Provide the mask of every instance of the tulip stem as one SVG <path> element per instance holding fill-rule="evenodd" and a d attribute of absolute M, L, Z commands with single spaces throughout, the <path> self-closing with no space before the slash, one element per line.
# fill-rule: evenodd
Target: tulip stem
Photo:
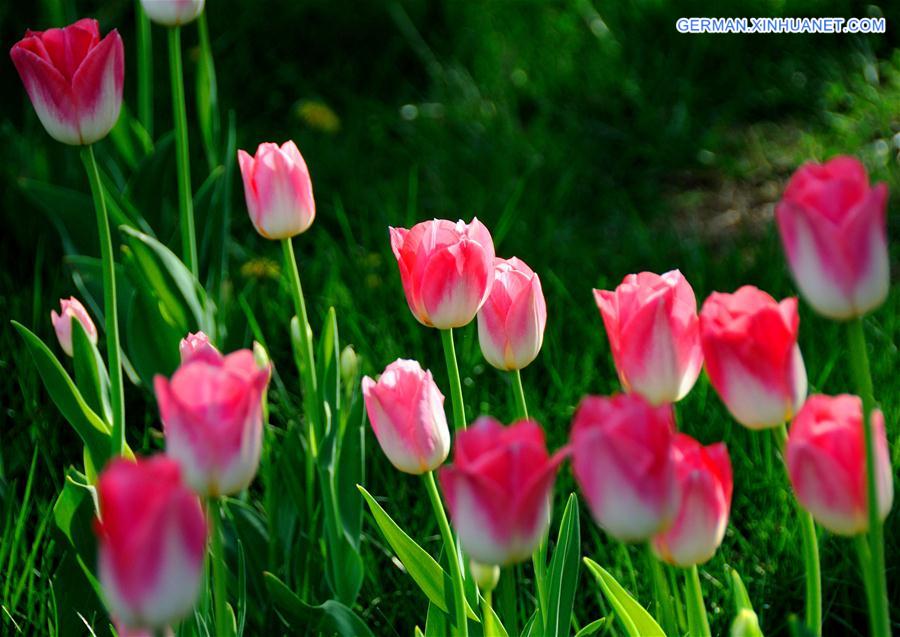
<path fill-rule="evenodd" d="M 466 604 L 462 571 L 459 554 L 456 547 L 456 543 L 438 491 L 433 472 L 429 471 L 424 474 L 423 478 L 439 527 L 443 539 L 445 552 L 449 565 L 451 579 L 453 586 L 455 612 L 454 617 L 456 629 L 455 635 L 459 637 L 467 637 L 468 631 L 466 615 Z"/>
<path fill-rule="evenodd" d="M 140 0 L 134 0 L 137 21 L 136 30 L 137 35 L 138 67 L 138 118 L 151 140 L 153 139 L 153 73 L 152 34 L 150 21 L 142 5 Z"/>
<path fill-rule="evenodd" d="M 700 582 L 698 569 L 696 564 L 685 570 L 685 595 L 687 602 L 688 613 L 689 633 L 690 637 L 711 637 L 711 633 L 703 598 L 702 590 Z"/>
<path fill-rule="evenodd" d="M 227 609 L 224 550 L 223 545 L 223 533 L 221 517 L 223 507 L 219 498 L 209 498 L 207 516 L 209 521 L 211 546 L 210 553 L 212 564 L 213 590 L 216 636 L 225 637 L 230 633 L 226 630 L 227 616 Z"/>
<path fill-rule="evenodd" d="M 513 384 L 517 410 L 517 416 L 521 419 L 528 419 L 528 413 L 521 376 L 521 370 L 517 369 L 512 372 L 514 379 Z"/>
<path fill-rule="evenodd" d="M 492 600 L 492 591 L 488 590 L 483 592 L 482 597 L 482 615 L 483 633 L 484 637 L 493 637 L 496 633 L 493 623 Z"/>
<path fill-rule="evenodd" d="M 662 565 L 653 552 L 649 542 L 646 550 L 649 568 L 652 574 L 652 585 L 657 608 L 656 615 L 667 635 L 675 635 L 679 634 L 673 601 Z"/>
<path fill-rule="evenodd" d="M 441 330 L 441 336 L 451 389 L 452 405 L 453 409 L 454 427 L 457 431 L 466 428 L 466 422 L 461 383 L 459 373 L 452 328 Z"/>
<path fill-rule="evenodd" d="M 96 212 L 102 263 L 102 274 L 104 298 L 104 314 L 109 368 L 112 415 L 112 428 L 110 442 L 110 459 L 121 455 L 125 446 L 124 421 L 124 405 L 123 382 L 119 336 L 115 268 L 111 234 L 107 209 L 103 190 L 95 157 L 92 146 L 88 145 L 82 149 L 82 158 L 90 185 Z"/>
<path fill-rule="evenodd" d="M 851 365 L 858 393 L 861 398 L 863 406 L 863 424 L 866 464 L 866 476 L 869 528 L 868 537 L 870 561 L 868 569 L 863 570 L 869 579 L 868 591 L 871 597 L 870 608 L 874 611 L 871 615 L 871 634 L 876 637 L 883 637 L 891 634 L 886 578 L 883 533 L 877 489 L 875 439 L 871 419 L 871 413 L 874 407 L 874 393 L 866 346 L 866 341 L 861 318 L 855 318 L 848 323 L 848 331 Z"/>
<path fill-rule="evenodd" d="M 189 270 L 199 281 L 198 261 L 190 177 L 190 164 L 185 97 L 183 78 L 180 26 L 168 28 L 168 40 L 171 86 L 175 130 L 180 222 L 183 258 Z"/>

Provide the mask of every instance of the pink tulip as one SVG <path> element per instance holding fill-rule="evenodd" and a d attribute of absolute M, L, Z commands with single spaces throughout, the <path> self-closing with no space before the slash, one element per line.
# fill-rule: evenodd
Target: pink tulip
<path fill-rule="evenodd" d="M 479 341 L 483 355 L 490 364 L 501 370 L 515 370 L 522 369 L 533 361 L 541 349 L 547 317 L 546 305 L 539 277 L 520 259 L 514 257 L 507 260 L 496 258 L 494 264 L 493 282 L 488 298 L 477 314 Z"/>
<path fill-rule="evenodd" d="M 398 470 L 413 474 L 422 474 L 435 469 L 443 463 L 449 453 L 450 436 L 445 413 L 443 408 L 444 398 L 434 381 L 430 371 L 424 371 L 417 361 L 398 359 L 386 368 L 376 383 L 368 375 L 362 379 L 362 390 L 370 423 L 382 449 L 390 461 Z"/>
<path fill-rule="evenodd" d="M 238 150 L 238 158 L 244 185 L 245 198 L 251 221 L 259 234 L 268 239 L 286 239 L 305 232 L 313 223 L 315 216 L 315 204 L 310 176 L 306 163 L 293 141 L 287 141 L 280 147 L 274 143 L 261 143 L 253 157 L 243 150 Z"/>
<path fill-rule="evenodd" d="M 806 402 L 791 425 L 785 453 L 788 472 L 798 502 L 813 515 L 817 521 L 832 532 L 842 535 L 854 535 L 868 531 L 868 512 L 866 464 L 861 401 L 857 396 L 847 395 L 834 396 L 812 395 Z M 883 521 L 891 509 L 893 497 L 893 481 L 883 415 L 878 409 L 871 414 L 875 448 L 876 483 L 880 517 Z"/>
<path fill-rule="evenodd" d="M 678 433 L 675 438 L 674 451 L 676 474 L 681 490 L 680 503 L 672 527 L 653 538 L 653 550 L 663 561 L 683 568 L 703 563 L 711 559 L 723 539 L 728 521 L 733 489 L 732 469 L 729 455 L 724 442 L 705 447 L 689 436 Z"/>
<path fill-rule="evenodd" d="M 65 28 L 55 28 L 44 31 L 26 31 L 25 37 L 12 47 L 10 55 L 41 122 L 51 137 L 63 143 L 74 145 L 89 145 L 105 137 L 116 123 L 121 109 L 124 74 L 124 50 L 120 35 L 114 29 L 101 40 L 97 20 L 83 19 Z"/>
<path fill-rule="evenodd" d="M 251 350 L 244 349 L 225 356 L 213 351 L 193 356 L 180 366 L 170 380 L 158 374 L 153 381 L 165 433 L 167 454 L 180 462 L 186 480 L 198 494 L 212 497 L 237 493 L 249 485 L 256 473 L 260 458 L 263 430 L 262 403 L 270 375 L 270 367 L 258 367 Z"/>
<path fill-rule="evenodd" d="M 92 344 L 97 345 L 98 335 L 96 327 L 84 306 L 74 296 L 68 299 L 60 299 L 61 313 L 57 314 L 56 310 L 51 310 L 51 321 L 62 349 L 69 357 L 73 356 L 72 326 L 72 319 L 78 320 Z"/>
<path fill-rule="evenodd" d="M 675 431 L 671 405 L 654 407 L 638 394 L 622 394 L 611 397 L 586 396 L 575 413 L 570 438 L 573 455 L 573 470 L 577 481 L 589 505 L 595 521 L 612 536 L 626 542 L 645 541 L 669 526 L 676 512 L 679 494 L 672 448 Z"/>
<path fill-rule="evenodd" d="M 614 291 L 593 290 L 604 323 L 621 384 L 626 391 L 639 393 L 654 405 L 681 400 L 690 390 L 699 375 L 703 360 L 700 343 L 696 300 L 691 286 L 677 269 L 661 275 L 648 272 L 627 275 Z"/>
<path fill-rule="evenodd" d="M 490 233 L 481 222 L 474 218 L 471 223 L 436 220 L 419 223 L 411 229 L 390 228 L 392 250 L 397 259 L 404 291 L 410 309 L 419 322 L 427 326 L 445 329 L 463 326 L 471 322 L 488 297 L 493 283 L 494 261 L 494 247 Z"/>
<path fill-rule="evenodd" d="M 508 565 L 524 560 L 533 553 L 548 529 L 553 486 L 557 469 L 567 453 L 563 450 L 549 457 L 542 428 L 534 421 L 520 421 L 506 428 L 490 417 L 481 417 L 469 429 L 458 431 L 455 440 L 454 464 L 442 467 L 439 474 L 440 483 L 463 551 L 475 561 L 485 565 Z"/>
<path fill-rule="evenodd" d="M 97 491 L 100 512 L 95 527 L 99 542 L 99 576 L 110 612 L 122 624 L 132 629 L 159 629 L 178 621 L 190 611 L 197 598 L 203 572 L 207 527 L 199 499 L 182 483 L 180 468 L 175 461 L 161 455 L 135 462 L 121 458 L 112 461 L 98 478 Z"/>
<path fill-rule="evenodd" d="M 170 27 L 179 26 L 192 22 L 202 13 L 206 0 L 141 0 L 142 7 L 152 21 L 159 24 Z"/>
<path fill-rule="evenodd" d="M 743 286 L 733 294 L 713 293 L 703 304 L 700 315 L 701 342 L 710 381 L 735 419 L 752 430 L 774 427 L 790 420 L 803 404 L 807 389 L 807 376 L 797 340 L 799 321 L 796 298 L 788 298 L 778 303 L 768 294 L 752 286 Z"/>
<path fill-rule="evenodd" d="M 805 298 L 816 311 L 830 318 L 845 319 L 860 316 L 880 306 L 887 297 L 890 279 L 886 225 L 887 186 L 883 183 L 870 187 L 865 167 L 855 158 L 842 156 L 823 164 L 807 163 L 793 175 L 776 210 L 776 218 L 789 265 L 797 284 Z"/>
<path fill-rule="evenodd" d="M 208 354 L 219 355 L 218 351 L 211 343 L 208 336 L 202 330 L 195 333 L 190 333 L 179 343 L 179 350 L 181 358 L 183 364 L 196 355 L 204 356 Z"/>

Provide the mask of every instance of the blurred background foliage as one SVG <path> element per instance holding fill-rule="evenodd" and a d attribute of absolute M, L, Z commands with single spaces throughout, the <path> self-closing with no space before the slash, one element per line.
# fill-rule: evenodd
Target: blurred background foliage
<path fill-rule="evenodd" d="M 629 271 L 682 269 L 699 297 L 752 282 L 779 297 L 794 293 L 772 223 L 772 210 L 791 171 L 804 161 L 845 153 L 859 155 L 876 178 L 900 187 L 900 143 L 900 4 L 826 0 L 789 1 L 540 0 L 355 2 L 207 0 L 222 116 L 234 111 L 238 147 L 253 150 L 259 142 L 295 139 L 311 169 L 319 211 L 314 227 L 295 242 L 314 329 L 319 330 L 329 306 L 337 307 L 342 340 L 359 351 L 363 372 L 374 375 L 397 356 L 419 358 L 448 390 L 437 334 L 419 326 L 407 312 L 386 229 L 434 217 L 480 217 L 493 231 L 499 256 L 520 256 L 541 275 L 550 313 L 545 350 L 523 374 L 531 410 L 547 429 L 551 447 L 563 445 L 574 408 L 582 394 L 614 392 L 618 385 L 590 288 L 614 286 Z M 28 358 L 6 322 L 14 317 L 52 341 L 48 314 L 60 296 L 75 294 L 59 235 L 27 186 L 37 180 L 87 192 L 76 153 L 44 134 L 8 58 L 0 64 L 0 260 L 0 509 L 14 520 L 33 458 L 38 467 L 20 545 L 43 538 L 32 560 L 28 550 L 8 565 L 16 577 L 27 563 L 27 590 L 13 616 L 47 624 L 54 612 L 73 635 L 83 632 L 71 613 L 99 612 L 90 590 L 81 585 L 65 539 L 43 524 L 68 464 L 79 463 L 78 442 L 46 399 Z M 802 610 L 802 562 L 791 519 L 793 505 L 767 443 L 735 426 L 703 380 L 679 409 L 680 427 L 704 441 L 726 439 L 735 465 L 736 491 L 732 524 L 720 554 L 702 570 L 715 635 L 724 633 L 733 612 L 724 565 L 742 573 L 767 635 L 788 635 L 786 616 Z M 250 345 L 255 320 L 292 397 L 299 394 L 287 333 L 289 298 L 280 278 L 279 247 L 258 237 L 246 217 L 239 177 L 233 174 L 229 258 L 218 309 L 228 315 L 227 349 Z M 364 548 L 367 570 L 357 609 L 378 635 L 407 635 L 424 620 L 425 601 L 385 551 L 378 533 L 367 524 Z M 42 29 L 89 15 L 122 32 L 126 48 L 126 105 L 135 111 L 134 5 L 129 0 L 0 2 L 0 39 L 7 50 L 27 28 Z M 885 35 L 681 35 L 674 28 L 676 17 L 697 15 L 886 17 Z M 848 542 L 825 535 L 822 541 L 827 634 L 864 635 L 864 598 Z M 438 535 L 415 482 L 391 470 L 369 436 L 368 491 L 389 496 L 392 515 L 436 552 Z M 837 393 L 851 389 L 839 330 L 802 307 L 801 341 L 813 390 Z M 507 380 L 484 364 L 471 326 L 457 336 L 469 417 L 486 412 L 508 421 L 514 407 Z M 900 404 L 896 372 L 897 290 L 868 323 L 877 391 L 895 444 Z M 648 584 L 629 575 L 632 553 L 610 542 L 584 517 L 583 549 L 647 602 Z M 144 452 L 162 446 L 151 395 L 129 386 L 129 441 Z M 159 237 L 177 251 L 174 155 L 158 168 L 168 181 L 144 215 L 159 220 Z M 154 27 L 156 136 L 162 140 L 171 126 L 164 33 Z M 895 584 L 900 538 L 896 513 L 886 524 L 888 581 Z M 601 616 L 604 604 L 590 585 L 575 606 L 580 624 Z M 195 193 L 207 172 L 197 127 L 191 138 Z M 197 33 L 190 27 L 184 33 L 189 87 L 197 72 Z M 289 400 L 273 392 L 272 423 L 279 427 Z M 558 482 L 557 504 L 574 485 L 567 468 Z M 900 615 L 900 586 L 891 585 L 895 616 Z M 892 213 L 892 267 L 898 253 Z M 199 226 L 219 223 L 212 208 Z M 197 122 L 189 90 L 189 121 Z"/>

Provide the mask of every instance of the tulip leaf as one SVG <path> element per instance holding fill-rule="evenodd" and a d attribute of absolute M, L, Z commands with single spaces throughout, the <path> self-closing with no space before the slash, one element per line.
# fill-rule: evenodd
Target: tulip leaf
<path fill-rule="evenodd" d="M 304 602 L 286 586 L 283 582 L 270 572 L 263 573 L 268 591 L 282 616 L 296 634 L 317 634 L 317 630 L 329 635 L 335 634 L 341 637 L 374 637 L 368 625 L 349 608 L 336 600 L 329 600 L 318 606 L 312 606 Z"/>
<path fill-rule="evenodd" d="M 445 610 L 442 610 L 430 600 L 428 606 L 425 629 L 424 633 L 425 637 L 447 637 L 449 628 L 448 617 Z"/>
<path fill-rule="evenodd" d="M 335 309 L 331 307 L 328 312 L 319 341 L 317 354 L 318 374 L 318 386 L 321 400 L 328 404 L 332 415 L 332 425 L 339 426 L 340 420 L 337 416 L 341 411 L 340 355 L 339 335 Z"/>
<path fill-rule="evenodd" d="M 537 609 L 531 616 L 525 624 L 519 637 L 543 637 L 543 623 L 541 619 L 540 609 Z"/>
<path fill-rule="evenodd" d="M 730 567 L 726 567 L 729 572 L 732 585 L 732 592 L 735 604 L 735 611 L 738 612 L 745 609 L 753 611 L 753 607 L 748 594 L 746 588 L 738 571 Z"/>
<path fill-rule="evenodd" d="M 588 569 L 596 578 L 605 596 L 610 603 L 629 637 L 665 637 L 665 633 L 648 612 L 616 581 L 614 577 L 590 558 L 585 557 L 584 562 Z"/>
<path fill-rule="evenodd" d="M 124 334 L 129 357 L 140 380 L 146 387 L 152 387 L 152 380 L 155 374 L 170 376 L 177 367 L 179 362 L 178 343 L 186 334 L 170 324 L 160 315 L 158 308 L 146 294 L 135 292 L 128 303 Z"/>
<path fill-rule="evenodd" d="M 102 417 L 107 426 L 111 428 L 112 420 L 112 415 L 109 394 L 109 378 L 105 364 L 96 346 L 89 338 L 80 321 L 71 320 L 72 330 L 73 357 L 76 385 L 90 408 L 96 413 Z"/>
<path fill-rule="evenodd" d="M 368 505 L 376 524 L 406 570 L 429 600 L 444 613 L 448 613 L 448 602 L 452 593 L 452 583 L 449 576 L 434 558 L 401 529 L 368 492 L 360 485 L 356 485 Z M 466 615 L 472 619 L 477 620 L 477 616 L 467 601 Z"/>
<path fill-rule="evenodd" d="M 544 621 L 544 637 L 562 637 L 570 635 L 571 618 L 579 575 L 580 559 L 580 533 L 579 510 L 577 497 L 573 492 L 569 497 L 563 514 L 556 546 L 551 560 L 547 608 L 547 615 Z"/>
<path fill-rule="evenodd" d="M 606 625 L 607 618 L 601 618 L 591 622 L 583 627 L 576 633 L 575 637 L 589 637 L 597 632 Z"/>
<path fill-rule="evenodd" d="M 88 566 L 96 564 L 96 543 L 91 529 L 96 509 L 96 491 L 89 483 L 85 475 L 70 467 L 67 471 L 64 485 L 53 507 L 54 521 L 75 550 L 77 561 L 86 578 L 98 596 L 102 599 L 101 587 L 95 575 Z"/>

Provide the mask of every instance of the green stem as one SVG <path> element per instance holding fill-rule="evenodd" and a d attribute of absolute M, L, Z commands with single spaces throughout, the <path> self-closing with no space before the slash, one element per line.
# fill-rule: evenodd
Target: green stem
<path fill-rule="evenodd" d="M 112 415 L 112 429 L 110 443 L 110 459 L 120 455 L 125 447 L 123 382 L 119 336 L 115 268 L 111 234 L 107 209 L 98 169 L 92 146 L 87 146 L 82 149 L 82 159 L 88 178 L 95 206 L 101 252 L 105 327 L 107 343 L 107 353 L 109 368 Z"/>
<path fill-rule="evenodd" d="M 190 271 L 199 281 L 197 249 L 194 222 L 190 175 L 190 164 L 185 96 L 183 78 L 180 27 L 168 28 L 168 41 L 172 97 L 176 144 L 176 158 L 178 182 L 180 222 L 183 258 Z"/>
<path fill-rule="evenodd" d="M 153 138 L 153 66 L 151 24 L 140 0 L 135 0 L 135 11 L 137 20 L 136 31 L 137 38 L 138 116 L 139 120 L 151 139 Z"/>
<path fill-rule="evenodd" d="M 711 637 L 711 633 L 704 602 L 697 566 L 695 565 L 685 570 L 685 595 L 687 603 L 688 612 L 689 632 L 690 637 Z"/>
<path fill-rule="evenodd" d="M 227 618 L 227 601 L 226 597 L 225 566 L 221 517 L 222 509 L 221 500 L 217 498 L 211 498 L 208 502 L 208 517 L 210 530 L 213 585 L 213 595 L 215 619 L 215 634 L 219 637 L 225 637 L 230 633 L 226 630 Z"/>
<path fill-rule="evenodd" d="M 496 630 L 493 624 L 492 601 L 492 591 L 487 591 L 483 592 L 482 601 L 482 613 L 483 633 L 484 637 L 494 637 Z"/>
<path fill-rule="evenodd" d="M 859 534 L 852 539 L 856 547 L 867 601 L 868 612 L 870 617 L 874 617 L 878 611 L 874 606 L 874 597 L 871 593 L 871 555 L 867 538 L 865 534 Z"/>
<path fill-rule="evenodd" d="M 200 48 L 200 59 L 199 63 L 205 67 L 205 77 L 209 83 L 208 92 L 213 100 L 216 95 L 216 86 L 215 71 L 207 21 L 207 12 L 203 11 L 197 19 L 197 24 Z M 204 148 L 207 158 L 208 167 L 211 172 L 219 163 L 213 139 L 208 139 L 204 132 Z M 211 109 L 218 109 L 213 102 Z M 214 130 L 218 130 L 217 122 Z"/>
<path fill-rule="evenodd" d="M 874 637 L 889 637 L 891 633 L 885 567 L 883 531 L 879 510 L 877 489 L 875 439 L 871 419 L 871 413 L 874 407 L 874 393 L 866 346 L 865 336 L 861 317 L 848 322 L 848 333 L 851 365 L 858 393 L 862 400 L 866 465 L 866 479 L 869 527 L 868 538 L 870 557 L 868 572 L 871 607 L 874 612 L 871 617 L 871 632 Z"/>
<path fill-rule="evenodd" d="M 517 417 L 520 419 L 528 419 L 528 413 L 521 376 L 520 370 L 516 369 L 512 373 L 514 380 L 513 384 L 517 410 Z"/>
<path fill-rule="evenodd" d="M 441 330 L 441 335 L 450 384 L 454 423 L 454 430 L 466 429 L 466 422 L 461 383 L 460 378 L 455 350 L 452 327 L 445 330 Z"/>
<path fill-rule="evenodd" d="M 448 560 L 454 596 L 454 615 L 456 630 L 454 634 L 458 637 L 466 637 L 468 633 L 465 596 L 462 569 L 452 530 L 449 524 L 435 481 L 433 471 L 423 474 L 423 478 L 430 501 L 436 517 L 444 544 L 445 553 Z"/>
<path fill-rule="evenodd" d="M 679 634 L 673 601 L 665 575 L 662 569 L 662 565 L 654 554 L 648 542 L 646 551 L 649 568 L 652 574 L 652 582 L 657 611 L 657 617 L 667 635 L 675 635 Z"/>

